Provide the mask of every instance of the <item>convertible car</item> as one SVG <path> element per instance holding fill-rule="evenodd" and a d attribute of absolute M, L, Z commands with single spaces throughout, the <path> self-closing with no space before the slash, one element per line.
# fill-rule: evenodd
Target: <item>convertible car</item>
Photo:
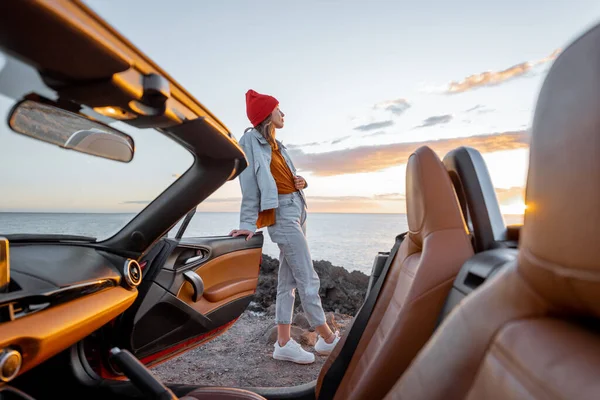
<path fill-rule="evenodd" d="M 245 155 L 223 123 L 158 66 L 80 1 L 1 1 L 0 5 L 0 105 L 7 117 L 0 128 L 0 146 L 30 157 L 13 157 L 19 168 L 37 167 L 41 175 L 47 152 L 54 155 L 53 163 L 76 160 L 82 164 L 69 164 L 74 191 L 79 168 L 114 175 L 113 197 L 127 203 L 120 191 L 135 191 L 138 181 L 151 182 L 154 196 L 138 214 L 114 222 L 114 233 L 92 238 L 71 225 L 71 231 L 29 233 L 0 226 L 0 397 L 10 399 L 80 398 L 95 399 L 476 399 L 600 398 L 600 337 L 597 331 L 600 299 L 600 250 L 596 242 L 600 233 L 599 194 L 600 24 L 579 38 L 559 56 L 549 73 L 540 94 L 532 130 L 525 226 L 505 226 L 484 160 L 475 148 L 460 147 L 441 158 L 426 146 L 415 150 L 408 162 L 406 183 L 408 231 L 397 236 L 391 251 L 376 256 L 367 295 L 352 324 L 327 361 L 316 381 L 289 388 L 228 388 L 162 384 L 151 372 L 151 368 L 224 333 L 247 308 L 257 287 L 264 238 L 260 233 L 251 239 L 226 237 L 182 238 L 197 206 L 227 181 L 235 179 L 248 165 Z M 150 178 L 136 168 L 136 159 L 149 157 L 158 172 Z M 158 146 L 163 153 L 181 155 L 165 161 L 147 156 Z M 3 161 L 3 182 L 9 181 L 10 166 Z M 170 174 L 166 163 L 177 165 L 181 173 Z M 89 196 L 102 200 L 109 193 L 97 192 Z M 11 196 L 5 185 L 1 196 Z"/>

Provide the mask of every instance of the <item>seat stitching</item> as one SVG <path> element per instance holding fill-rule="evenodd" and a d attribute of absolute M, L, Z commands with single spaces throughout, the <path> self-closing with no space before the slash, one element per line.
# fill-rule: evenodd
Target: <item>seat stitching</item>
<path fill-rule="evenodd" d="M 494 342 L 490 350 L 490 355 L 496 359 L 501 364 L 505 367 L 506 372 L 510 374 L 515 379 L 521 383 L 526 388 L 534 385 L 535 387 L 531 389 L 538 390 L 548 396 L 558 399 L 563 398 L 558 393 L 543 384 L 538 377 L 532 374 L 530 370 L 526 368 L 514 357 L 510 353 L 503 345 L 497 342 Z M 512 372 L 511 367 L 519 371 L 518 375 Z M 532 392 L 529 387 L 528 391 Z"/>
<path fill-rule="evenodd" d="M 521 272 L 518 263 L 514 269 L 519 278 L 524 285 L 540 304 L 543 307 L 547 309 L 552 305 L 533 287 L 527 279 Z"/>
<path fill-rule="evenodd" d="M 457 230 L 460 231 L 463 235 L 461 236 L 467 237 L 469 237 L 468 236 L 465 231 L 462 227 L 447 227 L 449 228 L 445 228 L 433 230 L 431 231 L 425 236 L 422 238 L 424 239 L 432 234 L 447 231 Z"/>
<path fill-rule="evenodd" d="M 555 263 L 539 257 L 532 253 L 530 249 L 526 248 L 520 249 L 520 254 L 529 261 L 535 264 L 535 266 L 549 271 L 562 277 L 579 279 L 600 282 L 600 272 L 577 268 L 567 268 Z"/>
<path fill-rule="evenodd" d="M 412 278 L 414 278 L 417 272 L 409 270 L 407 265 L 405 265 L 400 269 L 400 273 L 403 273 L 407 275 Z"/>
<path fill-rule="evenodd" d="M 408 302 L 405 303 L 404 306 L 405 307 L 409 306 L 427 296 L 449 282 L 453 282 L 456 278 L 456 276 L 454 276 L 450 278 L 443 281 L 431 288 L 421 294 Z M 411 284 L 411 288 L 412 290 L 412 286 Z"/>

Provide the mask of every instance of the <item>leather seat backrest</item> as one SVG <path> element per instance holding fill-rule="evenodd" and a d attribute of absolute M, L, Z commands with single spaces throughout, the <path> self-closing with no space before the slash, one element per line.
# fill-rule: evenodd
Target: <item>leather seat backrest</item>
<path fill-rule="evenodd" d="M 465 261 L 474 254 L 457 199 L 448 174 L 437 155 L 429 147 L 421 147 L 415 151 L 408 161 L 406 176 L 407 215 L 409 230 L 391 266 L 368 323 L 336 394 L 335 399 L 359 399 L 383 397 L 389 390 L 432 334 L 448 293 L 459 270 Z M 318 384 L 318 389 L 326 372 L 343 345 L 344 337 L 332 354 L 321 372 Z"/>
<path fill-rule="evenodd" d="M 526 198 L 527 208 L 518 259 L 494 280 L 472 295 L 451 313 L 386 398 L 404 399 L 595 399 L 600 398 L 600 249 L 598 242 L 600 234 L 600 30 L 599 24 L 571 44 L 553 63 L 540 92 L 533 122 Z"/>

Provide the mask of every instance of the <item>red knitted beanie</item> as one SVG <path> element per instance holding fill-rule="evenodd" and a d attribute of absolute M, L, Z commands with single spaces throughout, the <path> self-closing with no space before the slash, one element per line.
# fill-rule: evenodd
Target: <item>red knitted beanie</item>
<path fill-rule="evenodd" d="M 249 119 L 253 126 L 257 126 L 269 116 L 279 104 L 278 100 L 271 96 L 258 93 L 253 90 L 248 90 L 246 94 L 246 106 L 248 119 Z"/>

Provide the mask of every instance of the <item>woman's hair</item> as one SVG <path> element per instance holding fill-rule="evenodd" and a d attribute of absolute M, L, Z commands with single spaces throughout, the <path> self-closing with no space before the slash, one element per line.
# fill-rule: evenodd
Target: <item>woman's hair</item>
<path fill-rule="evenodd" d="M 275 128 L 272 122 L 272 118 L 270 114 L 266 119 L 256 126 L 254 128 L 255 129 L 264 137 L 274 150 L 277 150 L 278 147 L 275 138 Z M 253 129 L 252 127 L 245 130 L 247 131 Z"/>

